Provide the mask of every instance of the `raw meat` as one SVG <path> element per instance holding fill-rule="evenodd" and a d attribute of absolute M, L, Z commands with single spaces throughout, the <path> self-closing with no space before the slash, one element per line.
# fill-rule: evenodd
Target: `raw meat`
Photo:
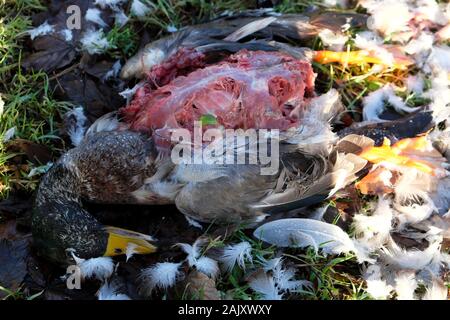
<path fill-rule="evenodd" d="M 204 129 L 214 127 L 236 129 L 287 129 L 299 124 L 306 97 L 313 96 L 315 75 L 309 62 L 296 59 L 286 54 L 278 52 L 254 51 L 242 50 L 219 63 L 203 67 L 202 55 L 185 49 L 172 58 L 149 71 L 146 84 L 137 91 L 131 103 L 121 111 L 125 121 L 129 123 L 132 130 L 143 132 L 168 139 L 168 129 L 185 128 L 193 131 L 194 122 L 207 115 L 215 118 L 215 123 L 206 125 Z"/>

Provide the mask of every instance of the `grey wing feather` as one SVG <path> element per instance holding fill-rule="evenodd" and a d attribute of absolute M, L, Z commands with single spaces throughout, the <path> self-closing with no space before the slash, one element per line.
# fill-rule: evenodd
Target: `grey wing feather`
<path fill-rule="evenodd" d="M 277 19 L 276 17 L 266 17 L 268 18 L 264 18 L 253 21 L 245 25 L 232 33 L 223 39 L 223 40 L 227 41 L 231 41 L 235 42 L 260 30 L 264 29 Z"/>
<path fill-rule="evenodd" d="M 90 126 L 86 132 L 85 137 L 89 137 L 99 132 L 103 132 L 119 130 L 120 122 L 118 118 L 118 112 L 114 111 L 104 115 L 99 118 Z"/>
<path fill-rule="evenodd" d="M 265 198 L 258 204 L 252 206 L 252 210 L 268 213 L 275 213 L 292 210 L 318 203 L 328 198 L 340 189 L 344 187 L 355 180 L 358 172 L 362 170 L 366 165 L 367 161 L 353 154 L 337 154 L 335 162 L 331 168 L 326 165 L 319 167 L 316 163 L 315 174 L 310 176 L 308 180 L 293 181 L 289 187 L 281 193 L 272 194 Z M 319 177 L 317 180 L 313 177 Z"/>
<path fill-rule="evenodd" d="M 337 152 L 348 153 L 358 154 L 366 148 L 374 146 L 375 142 L 370 138 L 361 135 L 351 134 L 347 136 L 346 136 L 338 141 L 338 142 L 335 149 Z"/>
<path fill-rule="evenodd" d="M 278 175 L 270 176 L 260 174 L 258 165 L 229 165 L 227 168 L 227 175 L 207 181 L 187 183 L 177 196 L 175 200 L 178 209 L 185 214 L 197 220 L 205 222 L 233 222 L 238 223 L 242 221 L 255 221 L 259 216 L 249 211 L 249 204 L 257 202 L 271 191 L 276 186 Z"/>

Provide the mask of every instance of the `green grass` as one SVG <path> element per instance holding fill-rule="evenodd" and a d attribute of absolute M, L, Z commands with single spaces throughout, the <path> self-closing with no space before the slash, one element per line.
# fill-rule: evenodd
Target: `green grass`
<path fill-rule="evenodd" d="M 286 253 L 285 256 L 296 262 L 296 266 L 303 274 L 304 278 L 314 283 L 313 291 L 307 294 L 305 298 L 316 300 L 359 300 L 368 299 L 369 297 L 363 288 L 365 283 L 358 277 L 360 273 L 358 269 L 355 257 L 349 254 L 344 256 L 325 256 L 320 251 L 316 253 L 313 248 L 309 248 L 305 251 L 290 253 Z"/>
<path fill-rule="evenodd" d="M 237 11 L 249 8 L 254 8 L 255 4 L 255 1 L 247 0 L 240 1 L 234 0 L 219 0 L 215 1 L 197 0 L 158 0 L 152 2 L 156 5 L 150 14 L 143 18 L 141 20 L 147 29 L 152 29 L 154 35 L 160 35 L 167 34 L 167 27 L 172 26 L 178 28 L 203 22 L 215 17 L 219 14 L 225 11 Z M 134 18 L 135 21 L 139 19 Z"/>
<path fill-rule="evenodd" d="M 275 8 L 275 10 L 279 12 L 286 13 L 301 13 L 303 12 L 312 6 L 315 6 L 321 8 L 325 7 L 322 2 L 321 0 L 282 0 Z"/>
<path fill-rule="evenodd" d="M 282 253 L 284 263 L 290 262 L 297 269 L 296 280 L 310 280 L 313 284 L 313 289 L 291 293 L 296 298 L 311 300 L 360 300 L 371 299 L 364 289 L 364 282 L 360 277 L 360 271 L 355 256 L 351 254 L 337 256 L 323 255 L 320 250 L 317 254 L 312 247 L 305 250 L 297 249 L 289 249 Z M 252 262 L 246 261 L 245 270 L 255 270 L 263 265 L 263 261 L 277 257 L 277 249 L 274 245 L 269 247 L 261 242 L 246 235 L 243 228 L 236 231 L 225 240 L 219 238 L 210 240 L 209 245 L 205 248 L 204 253 L 213 248 L 221 248 L 230 243 L 237 243 L 243 241 L 249 242 L 252 247 Z M 246 272 L 236 265 L 232 271 L 225 276 L 216 280 L 217 288 L 224 297 L 240 300 L 257 300 L 260 296 L 250 288 L 246 281 Z M 201 298 L 201 292 L 198 297 L 189 297 L 183 294 L 180 298 L 185 299 Z"/>
<path fill-rule="evenodd" d="M 139 41 L 137 33 L 132 26 L 128 24 L 122 27 L 116 25 L 107 33 L 106 37 L 111 45 L 106 53 L 112 58 L 116 59 L 123 58 L 128 58 L 132 56 L 136 51 L 138 47 Z"/>
<path fill-rule="evenodd" d="M 28 295 L 28 294 L 24 292 L 22 287 L 20 287 L 16 290 L 12 290 L 5 288 L 0 285 L 0 293 L 2 297 L 0 300 L 33 300 L 39 297 L 43 294 L 44 290 L 32 295 Z"/>

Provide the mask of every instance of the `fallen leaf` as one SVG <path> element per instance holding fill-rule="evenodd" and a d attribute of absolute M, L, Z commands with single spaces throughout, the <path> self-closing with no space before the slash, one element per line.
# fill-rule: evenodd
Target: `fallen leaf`
<path fill-rule="evenodd" d="M 50 149 L 44 145 L 38 144 L 34 142 L 27 140 L 18 138 L 13 140 L 8 143 L 7 148 L 8 153 L 23 153 L 28 158 L 26 159 L 30 161 L 37 165 L 44 164 L 52 160 L 52 153 Z M 23 163 L 26 161 L 20 161 L 19 163 Z M 12 161 L 17 164 L 18 162 Z"/>
<path fill-rule="evenodd" d="M 268 243 L 280 247 L 296 247 L 301 248 L 311 246 L 317 251 L 321 248 L 324 253 L 333 254 L 347 253 L 351 251 L 355 251 L 355 247 L 348 235 L 340 228 L 335 225 L 312 219 L 292 218 L 294 219 L 285 219 L 273 221 L 265 224 L 257 228 L 254 232 L 255 237 Z"/>
<path fill-rule="evenodd" d="M 17 291 L 20 287 L 27 273 L 27 266 L 26 259 L 29 253 L 29 244 L 27 239 L 23 239 L 15 241 L 4 239 L 0 239 L 0 259 L 1 263 L 0 274 L 0 286 L 12 291 Z M 5 292 L 0 291 L 0 297 L 5 296 Z"/>
<path fill-rule="evenodd" d="M 48 73 L 67 66 L 71 64 L 78 54 L 77 48 L 81 36 L 85 31 L 96 27 L 95 23 L 85 20 L 85 14 L 88 8 L 93 6 L 93 0 L 83 0 L 59 1 L 53 0 L 48 6 L 47 12 L 37 16 L 33 21 L 35 27 L 46 21 L 53 26 L 54 31 L 47 35 L 35 38 L 32 42 L 32 47 L 36 51 L 24 59 L 22 63 L 23 67 L 38 70 L 43 70 Z M 74 28 L 70 30 L 71 34 L 71 41 L 66 41 L 63 31 L 67 29 L 67 22 L 72 13 L 66 9 L 71 5 L 75 5 L 79 8 L 82 17 L 81 24 L 81 29 Z M 102 19 L 109 25 L 104 29 L 109 30 L 109 26 L 114 22 L 114 16 L 109 9 L 102 10 Z"/>
<path fill-rule="evenodd" d="M 185 281 L 186 292 L 190 297 L 194 297 L 203 300 L 221 300 L 219 291 L 216 288 L 216 284 L 214 280 L 213 280 L 203 273 L 194 270 L 194 271 L 190 272 Z"/>
<path fill-rule="evenodd" d="M 88 119 L 92 122 L 99 117 L 109 112 L 116 110 L 124 105 L 125 101 L 115 90 L 99 81 L 94 81 L 90 76 L 85 74 L 83 75 L 78 72 L 71 72 L 73 73 L 63 75 L 58 81 L 56 87 L 58 94 L 67 100 L 69 100 L 79 105 L 83 105 L 87 114 Z"/>
<path fill-rule="evenodd" d="M 0 239 L 1 239 L 15 240 L 22 237 L 23 235 L 18 234 L 17 229 L 17 225 L 16 220 L 8 220 L 0 225 Z"/>
<path fill-rule="evenodd" d="M 21 217 L 31 210 L 32 206 L 32 200 L 29 194 L 24 194 L 12 193 L 7 199 L 0 201 L 0 216 L 9 218 L 11 217 L 16 218 Z"/>
<path fill-rule="evenodd" d="M 65 67 L 72 63 L 76 56 L 76 51 L 74 46 L 62 39 L 52 36 L 45 36 L 43 37 L 39 37 L 35 39 L 35 46 L 39 47 L 40 50 L 32 54 L 24 59 L 22 66 L 27 69 L 42 70 L 48 73 L 50 73 L 55 70 Z"/>

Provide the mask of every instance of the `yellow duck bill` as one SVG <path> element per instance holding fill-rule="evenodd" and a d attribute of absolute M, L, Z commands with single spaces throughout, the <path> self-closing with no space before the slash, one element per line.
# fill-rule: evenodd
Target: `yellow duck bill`
<path fill-rule="evenodd" d="M 153 245 L 150 241 L 156 241 L 151 236 L 147 235 L 137 232 L 125 229 L 110 226 L 106 226 L 105 230 L 108 234 L 108 240 L 106 250 L 104 256 L 114 256 L 126 254 L 126 253 L 131 251 L 135 254 L 149 254 L 157 251 L 157 247 Z"/>

